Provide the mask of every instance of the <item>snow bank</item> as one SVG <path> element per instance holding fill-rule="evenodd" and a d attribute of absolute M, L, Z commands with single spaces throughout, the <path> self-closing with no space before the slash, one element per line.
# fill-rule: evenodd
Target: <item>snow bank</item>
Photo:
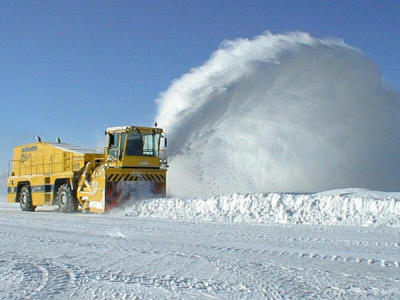
<path fill-rule="evenodd" d="M 240 39 L 224 42 L 201 67 L 195 68 L 177 80 L 160 96 L 157 121 L 169 134 L 170 169 L 168 176 L 168 192 L 179 197 L 207 197 L 230 193 L 291 192 L 295 191 L 310 192 L 353 186 L 382 190 L 399 190 L 398 168 L 400 161 L 400 95 L 383 80 L 378 66 L 361 52 L 339 40 L 316 39 L 302 32 L 275 35 L 268 32 L 252 39 Z"/>
<path fill-rule="evenodd" d="M 134 203 L 122 212 L 128 216 L 135 216 L 192 221 L 248 223 L 283 224 L 309 224 L 332 225 L 381 226 L 400 227 L 400 193 L 387 193 L 353 189 L 351 190 L 339 190 L 313 194 L 290 194 L 286 193 L 250 194 L 235 194 L 202 198 L 192 198 L 188 199 L 176 198 L 150 199 Z"/>

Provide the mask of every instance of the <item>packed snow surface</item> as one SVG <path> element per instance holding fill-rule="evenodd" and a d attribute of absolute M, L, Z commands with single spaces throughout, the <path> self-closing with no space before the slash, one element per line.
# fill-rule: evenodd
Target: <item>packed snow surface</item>
<path fill-rule="evenodd" d="M 384 81 L 377 65 L 360 51 L 339 40 L 316 39 L 302 32 L 275 35 L 268 32 L 253 39 L 240 39 L 224 42 L 202 66 L 195 68 L 175 81 L 159 98 L 159 112 L 156 120 L 169 134 L 170 169 L 168 176 L 168 191 L 177 196 L 210 196 L 230 193 L 299 192 L 312 192 L 343 187 L 358 187 L 383 190 L 399 190 L 400 183 L 398 173 L 400 162 L 400 94 Z"/>
<path fill-rule="evenodd" d="M 301 202 L 311 204 L 314 200 L 329 201 L 321 195 L 308 196 L 304 195 L 294 196 L 274 194 L 268 195 L 237 195 L 216 197 L 204 200 L 184 199 L 156 199 L 134 204 L 131 208 L 102 215 L 92 214 L 63 214 L 45 207 L 35 212 L 22 212 L 17 205 L 8 205 L 2 202 L 0 206 L 0 299 L 317 299 L 352 299 L 357 298 L 400 299 L 400 229 L 383 225 L 384 220 L 391 220 L 386 225 L 396 224 L 393 214 L 399 213 L 397 200 L 400 196 L 377 193 L 375 198 L 370 200 L 360 195 L 360 206 L 367 205 L 364 209 L 352 207 L 352 200 L 340 192 L 329 196 L 334 203 L 343 200 L 343 216 L 355 209 L 373 217 L 381 226 L 366 227 L 354 226 L 290 225 L 293 220 L 307 220 L 308 211 Z M 309 223 L 339 223 L 330 216 L 336 214 L 337 204 L 331 204 L 333 214 L 326 213 L 317 202 L 315 210 L 319 216 L 309 220 Z M 283 211 L 278 207 L 296 202 L 299 209 L 303 209 L 303 217 L 284 216 L 288 212 L 276 217 L 270 215 Z M 228 221 L 255 221 L 259 220 L 285 222 L 290 224 L 237 224 Z M 345 216 L 345 224 L 364 223 L 361 213 L 352 221 Z M 268 216 L 264 219 L 256 208 L 262 202 L 269 202 L 265 205 L 264 214 Z M 177 220 L 170 219 L 179 208 L 183 209 Z M 168 212 L 161 213 L 161 202 L 167 203 L 164 207 Z M 222 219 L 223 223 L 205 221 Z M 324 214 L 327 220 L 321 221 Z M 191 206 L 185 202 L 194 202 Z M 201 206 L 195 211 L 195 205 Z M 233 213 L 228 213 L 228 206 Z"/>

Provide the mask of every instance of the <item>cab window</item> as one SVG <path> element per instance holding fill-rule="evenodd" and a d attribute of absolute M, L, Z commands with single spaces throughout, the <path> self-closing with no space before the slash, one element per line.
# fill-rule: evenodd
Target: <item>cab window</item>
<path fill-rule="evenodd" d="M 118 156 L 119 142 L 120 138 L 120 134 L 118 133 L 114 133 L 109 135 L 109 156 L 116 158 Z"/>
<path fill-rule="evenodd" d="M 128 136 L 126 148 L 126 155 L 131 156 L 142 156 L 143 154 L 143 141 L 140 133 L 136 132 L 130 132 Z"/>

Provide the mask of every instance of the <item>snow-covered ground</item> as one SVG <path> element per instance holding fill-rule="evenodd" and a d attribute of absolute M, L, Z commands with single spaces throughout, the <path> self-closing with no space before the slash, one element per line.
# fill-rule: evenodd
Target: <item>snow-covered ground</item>
<path fill-rule="evenodd" d="M 311 298 L 387 298 L 398 299 L 400 295 L 400 263 L 399 194 L 375 193 L 359 190 L 343 190 L 310 195 L 278 194 L 233 195 L 201 199 L 154 199 L 132 204 L 128 207 L 104 215 L 88 214 L 62 214 L 48 208 L 32 213 L 21 212 L 17 205 L 10 205 L 2 201 L 0 207 L 0 299 L 55 299 L 78 298 L 122 299 L 126 298 L 153 299 L 165 298 L 206 299 L 250 298 L 254 299 Z"/>

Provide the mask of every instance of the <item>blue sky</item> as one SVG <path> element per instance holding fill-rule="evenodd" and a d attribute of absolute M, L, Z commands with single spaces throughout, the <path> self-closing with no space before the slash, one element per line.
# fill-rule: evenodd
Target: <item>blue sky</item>
<path fill-rule="evenodd" d="M 52 142 L 58 136 L 64 141 L 87 146 L 101 145 L 105 127 L 128 124 L 151 125 L 156 113 L 155 98 L 170 85 L 171 81 L 204 62 L 223 40 L 241 37 L 251 38 L 267 30 L 277 34 L 292 31 L 305 31 L 318 38 L 342 38 L 346 43 L 359 48 L 378 64 L 386 80 L 400 91 L 400 1 L 183 1 L 44 1 L 26 1 L 2 0 L 0 5 L 0 138 L 2 142 L 0 150 L 0 173 L 6 170 L 13 146 L 34 141 L 34 136 L 39 135 Z"/>

